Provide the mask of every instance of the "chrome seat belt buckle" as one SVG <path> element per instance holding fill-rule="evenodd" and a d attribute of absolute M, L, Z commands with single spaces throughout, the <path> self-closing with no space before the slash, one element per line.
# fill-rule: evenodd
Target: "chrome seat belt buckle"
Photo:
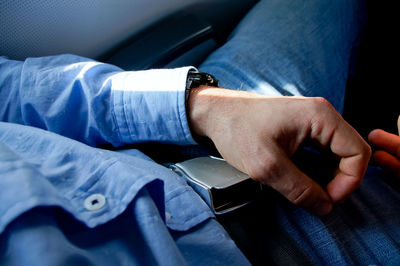
<path fill-rule="evenodd" d="M 230 165 L 223 159 L 211 156 L 209 157 L 200 157 L 174 164 L 170 166 L 176 173 L 185 179 L 188 183 L 204 200 L 215 214 L 219 215 L 231 212 L 245 206 L 255 200 L 262 188 L 261 184 L 253 180 L 246 174 L 236 169 Z"/>

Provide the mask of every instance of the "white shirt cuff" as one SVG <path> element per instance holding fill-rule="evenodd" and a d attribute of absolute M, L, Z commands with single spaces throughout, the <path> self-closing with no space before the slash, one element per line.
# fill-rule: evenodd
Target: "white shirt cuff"
<path fill-rule="evenodd" d="M 117 126 L 118 134 L 122 143 L 132 144 L 146 142 L 159 142 L 173 144 L 189 145 L 196 143 L 192 137 L 187 120 L 185 102 L 185 93 L 187 77 L 189 70 L 196 68 L 191 67 L 184 67 L 175 69 L 161 69 L 141 71 L 136 71 L 116 73 L 108 80 L 112 82 L 113 116 Z"/>

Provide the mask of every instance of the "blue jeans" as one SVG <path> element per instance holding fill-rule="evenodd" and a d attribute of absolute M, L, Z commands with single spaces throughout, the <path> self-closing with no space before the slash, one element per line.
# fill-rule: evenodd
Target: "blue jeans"
<path fill-rule="evenodd" d="M 350 66 L 353 47 L 357 46 L 364 22 L 362 1 L 315 1 L 265 0 L 259 2 L 242 21 L 231 35 L 227 43 L 213 54 L 200 66 L 201 70 L 214 74 L 222 87 L 251 91 L 269 95 L 288 95 L 321 96 L 329 100 L 339 112 L 343 110 L 345 86 Z"/>
<path fill-rule="evenodd" d="M 358 0 L 312 1 L 280 0 L 262 0 L 254 7 L 233 32 L 225 45 L 210 55 L 200 67 L 201 71 L 212 73 L 219 80 L 222 87 L 244 90 L 270 95 L 288 95 L 321 96 L 329 100 L 339 112 L 343 111 L 346 82 L 352 67 L 353 56 L 359 42 L 365 20 L 364 3 Z M 316 264 L 330 265 L 357 264 L 367 265 L 374 264 L 384 265 L 400 263 L 400 199 L 398 191 L 390 184 L 390 177 L 379 168 L 370 167 L 360 188 L 343 203 L 337 206 L 329 216 L 321 218 L 314 216 L 284 200 L 276 199 L 275 217 L 288 233 Z"/>

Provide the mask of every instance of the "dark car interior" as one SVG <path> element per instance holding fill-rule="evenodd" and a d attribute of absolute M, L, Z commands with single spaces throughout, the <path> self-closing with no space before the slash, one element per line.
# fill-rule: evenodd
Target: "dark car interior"
<path fill-rule="evenodd" d="M 0 5 L 0 54 L 13 59 L 23 60 L 23 58 L 68 53 L 80 55 L 116 65 L 126 70 L 133 70 L 191 65 L 196 66 L 209 54 L 224 43 L 235 26 L 246 13 L 258 0 L 160 0 L 76 1 L 49 0 L 27 1 L 1 0 Z M 373 128 L 381 128 L 397 134 L 396 121 L 400 113 L 399 98 L 396 93 L 399 89 L 398 74 L 399 39 L 397 37 L 397 10 L 394 2 L 384 4 L 380 2 L 368 0 L 367 4 L 368 18 L 363 38 L 361 41 L 354 71 L 349 78 L 345 105 L 344 116 L 365 138 Z M 303 254 L 290 246 L 290 241 L 286 242 L 288 247 L 284 253 L 280 250 L 274 249 L 274 243 L 280 242 L 285 234 L 272 224 L 269 232 L 254 232 L 255 225 L 245 220 L 244 216 L 251 216 L 251 210 L 247 210 L 233 219 L 221 218 L 233 238 L 242 240 L 241 249 L 251 253 L 255 257 L 262 256 L 263 249 L 256 245 L 262 241 L 261 234 L 270 235 L 271 243 L 262 243 L 278 258 L 274 263 L 291 261 L 278 260 L 286 255 L 296 258 L 293 262 L 302 261 Z M 152 145 L 146 149 L 151 153 Z M 267 221 L 271 221 L 270 217 L 263 217 Z M 153 154 L 152 158 L 157 160 L 157 155 Z M 247 235 L 243 241 L 244 231 Z"/>
<path fill-rule="evenodd" d="M 384 129 L 395 134 L 398 134 L 396 122 L 400 112 L 399 98 L 398 68 L 397 64 L 399 57 L 399 38 L 396 37 L 398 30 L 398 10 L 394 3 L 389 3 L 383 4 L 376 1 L 367 0 L 367 21 L 363 36 L 357 56 L 357 62 L 355 67 L 355 71 L 348 81 L 344 115 L 347 121 L 358 130 L 363 137 L 367 137 L 368 133 L 373 129 L 378 128 Z"/>

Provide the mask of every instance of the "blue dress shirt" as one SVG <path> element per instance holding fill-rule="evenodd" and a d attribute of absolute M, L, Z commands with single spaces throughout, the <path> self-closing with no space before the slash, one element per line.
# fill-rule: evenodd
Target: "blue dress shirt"
<path fill-rule="evenodd" d="M 117 152 L 99 148 L 110 144 L 116 147 L 152 141 L 177 144 L 194 144 L 186 118 L 184 93 L 187 74 L 189 68 L 126 72 L 114 66 L 71 55 L 64 55 L 42 58 L 30 58 L 22 62 L 0 58 L 0 213 L 0 265 L 121 265 L 152 264 L 172 265 L 191 264 L 232 264 L 243 265 L 249 263 L 221 226 L 217 223 L 208 207 L 194 191 L 172 171 L 155 163 L 138 150 L 128 149 Z"/>

